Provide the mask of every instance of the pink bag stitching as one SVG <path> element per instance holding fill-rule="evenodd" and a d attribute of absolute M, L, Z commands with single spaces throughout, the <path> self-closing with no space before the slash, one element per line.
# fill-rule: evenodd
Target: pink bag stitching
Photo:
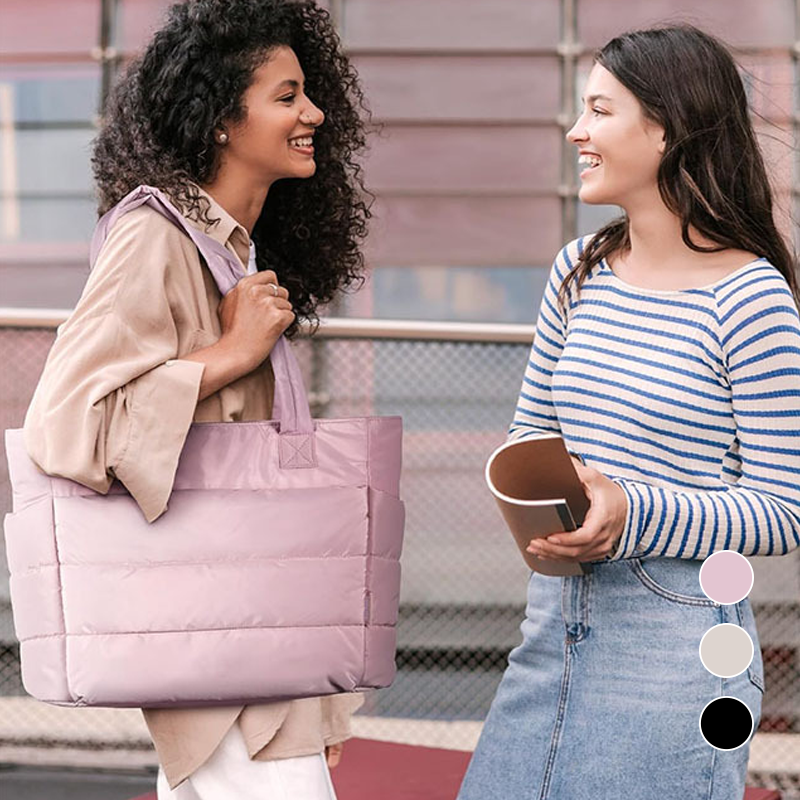
<path fill-rule="evenodd" d="M 280 468 L 310 468 L 316 466 L 316 457 L 314 447 L 314 437 L 306 434 L 295 434 L 285 433 L 280 438 Z"/>

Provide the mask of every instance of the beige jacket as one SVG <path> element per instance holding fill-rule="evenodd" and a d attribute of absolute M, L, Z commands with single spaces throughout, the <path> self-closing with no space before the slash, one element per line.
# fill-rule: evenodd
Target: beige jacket
<path fill-rule="evenodd" d="M 273 378 L 268 359 L 262 366 L 198 403 L 199 388 L 204 366 L 181 358 L 216 341 L 222 335 L 217 310 L 221 295 L 188 236 L 153 209 L 143 206 L 122 216 L 109 234 L 72 316 L 60 327 L 24 422 L 26 450 L 44 472 L 70 478 L 105 494 L 115 476 L 126 486 L 150 522 L 165 511 L 185 436 L 192 421 L 247 421 L 271 418 Z M 253 706 L 144 710 L 144 716 L 171 787 L 175 787 L 204 762 L 237 719 L 252 758 L 267 760 L 312 754 L 349 737 L 350 714 L 362 703 L 361 695 L 341 695 Z M 249 234 L 211 197 L 210 217 L 221 220 L 212 228 L 191 220 L 191 224 L 209 234 L 248 264 Z"/>

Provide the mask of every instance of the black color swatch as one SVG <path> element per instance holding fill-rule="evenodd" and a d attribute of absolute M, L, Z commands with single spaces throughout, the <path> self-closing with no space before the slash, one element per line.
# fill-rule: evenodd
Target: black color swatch
<path fill-rule="evenodd" d="M 734 750 L 747 742 L 752 732 L 753 726 L 753 719 L 749 708 L 741 701 L 733 697 L 720 697 L 710 702 L 704 709 L 701 715 L 700 726 L 703 737 L 713 747 L 720 750 Z"/>

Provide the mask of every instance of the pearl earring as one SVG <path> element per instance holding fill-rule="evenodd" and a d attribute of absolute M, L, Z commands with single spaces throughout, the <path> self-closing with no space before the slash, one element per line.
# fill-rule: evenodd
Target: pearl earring
<path fill-rule="evenodd" d="M 224 132 L 221 132 L 217 138 L 218 143 L 222 144 L 226 144 L 228 141 L 228 134 Z"/>

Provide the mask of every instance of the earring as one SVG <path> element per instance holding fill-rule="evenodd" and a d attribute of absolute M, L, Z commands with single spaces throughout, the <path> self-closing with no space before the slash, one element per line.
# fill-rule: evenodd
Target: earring
<path fill-rule="evenodd" d="M 223 144 L 223 145 L 227 143 L 229 138 L 227 133 L 223 132 L 217 136 L 217 141 L 219 144 Z"/>

